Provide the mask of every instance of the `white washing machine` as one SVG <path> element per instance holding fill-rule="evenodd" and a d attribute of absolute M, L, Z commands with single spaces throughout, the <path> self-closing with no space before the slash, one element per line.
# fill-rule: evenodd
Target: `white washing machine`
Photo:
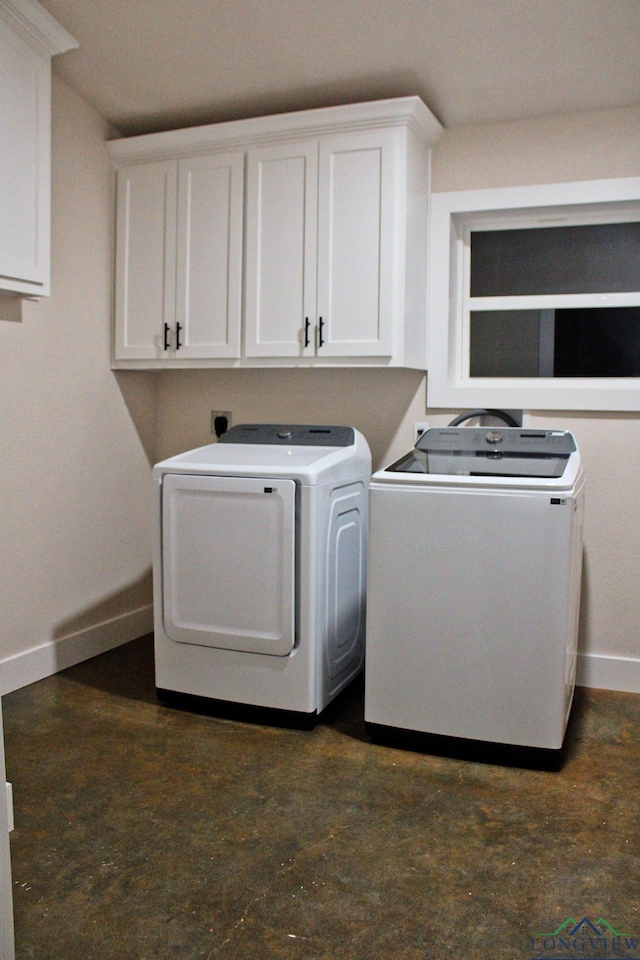
<path fill-rule="evenodd" d="M 312 725 L 317 715 L 362 668 L 364 649 L 368 506 L 371 454 L 365 438 L 352 427 L 248 424 L 233 427 L 217 442 L 166 460 L 154 466 L 154 597 L 156 685 L 160 699 L 206 698 L 214 708 L 232 704 L 284 712 L 302 725 Z"/>
<path fill-rule="evenodd" d="M 428 430 L 405 458 L 374 474 L 370 487 L 370 524 L 365 721 L 373 736 L 400 730 L 471 741 L 559 751 L 562 746 L 574 692 L 581 577 L 584 478 L 579 453 L 570 432 L 514 428 L 450 427 Z"/>

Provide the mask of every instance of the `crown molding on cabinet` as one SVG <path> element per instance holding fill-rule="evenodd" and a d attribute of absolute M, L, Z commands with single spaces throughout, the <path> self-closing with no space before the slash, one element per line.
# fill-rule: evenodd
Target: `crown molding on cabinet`
<path fill-rule="evenodd" d="M 78 47 L 78 42 L 35 0 L 0 0 L 0 17 L 14 29 L 28 43 L 49 56 L 61 54 Z"/>
<path fill-rule="evenodd" d="M 288 141 L 341 132 L 399 126 L 407 127 L 428 147 L 432 147 L 443 133 L 443 127 L 418 96 L 406 97 L 344 105 L 239 120 L 112 140 L 107 144 L 113 163 L 131 163 L 172 158 L 182 155 L 193 156 L 200 152 L 210 152 L 212 148 L 230 150 L 268 142 Z"/>

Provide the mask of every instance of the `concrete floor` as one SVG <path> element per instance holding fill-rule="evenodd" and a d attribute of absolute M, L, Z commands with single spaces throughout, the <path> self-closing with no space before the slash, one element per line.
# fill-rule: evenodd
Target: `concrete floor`
<path fill-rule="evenodd" d="M 157 705 L 154 694 L 151 637 L 142 639 L 3 698 L 8 777 L 14 784 L 16 829 L 11 836 L 18 960 L 322 960 L 415 960 L 576 956 L 530 938 L 557 930 L 568 918 L 605 921 L 618 932 L 640 934 L 638 788 L 640 764 L 640 696 L 578 690 L 565 765 L 556 773 L 463 761 L 375 745 L 364 733 L 362 684 L 353 684 L 311 732 L 258 726 L 177 711 Z"/>

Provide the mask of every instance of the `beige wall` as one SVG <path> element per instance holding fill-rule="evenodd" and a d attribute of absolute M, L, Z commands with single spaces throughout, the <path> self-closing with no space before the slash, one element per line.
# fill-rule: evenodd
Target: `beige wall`
<path fill-rule="evenodd" d="M 370 443 L 374 464 L 380 465 L 407 451 L 406 421 L 424 420 L 424 373 L 406 370 L 350 369 L 263 370 L 177 371 L 160 373 L 158 380 L 158 416 L 157 453 L 162 458 L 214 440 L 210 432 L 210 414 L 213 409 L 231 411 L 233 423 L 290 421 L 301 423 L 326 423 L 351 425 L 362 431 Z"/>
<path fill-rule="evenodd" d="M 640 172 L 640 108 L 593 111 L 509 122 L 460 127 L 444 133 L 434 152 L 432 172 L 432 190 L 445 191 L 637 176 Z"/>
<path fill-rule="evenodd" d="M 104 142 L 109 132 L 101 117 L 54 76 L 53 101 L 52 230 L 52 295 L 38 302 L 4 301 L 0 303 L 0 488 L 3 492 L 0 519 L 0 661 L 17 657 L 12 676 L 20 671 L 20 655 L 47 648 L 54 661 L 62 646 L 54 642 L 86 634 L 87 629 L 103 622 L 111 626 L 111 637 L 126 636 L 127 614 L 149 605 L 149 460 L 129 410 L 133 410 L 147 448 L 151 448 L 155 410 L 155 381 L 150 375 L 133 374 L 122 391 L 109 367 L 112 266 L 112 175 Z"/>
<path fill-rule="evenodd" d="M 275 370 L 267 371 L 196 371 L 164 372 L 158 376 L 157 451 L 161 458 L 210 441 L 209 416 L 212 409 L 231 410 L 235 422 L 280 420 L 342 422 L 359 427 L 370 441 L 376 467 L 397 457 L 412 445 L 413 421 L 425 419 L 425 377 L 414 372 L 366 370 Z M 635 416 L 534 415 L 531 422 L 565 425 L 574 428 L 585 459 L 589 485 L 586 524 L 586 564 L 581 652 L 640 659 L 640 607 L 635 586 L 640 572 L 640 516 L 636 496 L 640 449 L 640 419 Z M 434 153 L 433 189 L 437 191 L 640 175 L 640 109 L 589 112 L 508 123 L 471 126 L 445 132 Z M 447 423 L 454 412 L 429 411 L 426 418 L 431 423 Z"/>

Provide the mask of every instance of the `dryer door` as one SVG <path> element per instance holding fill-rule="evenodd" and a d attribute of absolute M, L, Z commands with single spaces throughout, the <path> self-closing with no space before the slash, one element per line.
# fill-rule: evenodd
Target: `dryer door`
<path fill-rule="evenodd" d="M 253 653 L 287 656 L 294 646 L 295 544 L 295 481 L 287 479 L 237 478 L 168 474 L 162 480 L 162 546 L 163 614 L 166 633 L 173 641 Z"/>

